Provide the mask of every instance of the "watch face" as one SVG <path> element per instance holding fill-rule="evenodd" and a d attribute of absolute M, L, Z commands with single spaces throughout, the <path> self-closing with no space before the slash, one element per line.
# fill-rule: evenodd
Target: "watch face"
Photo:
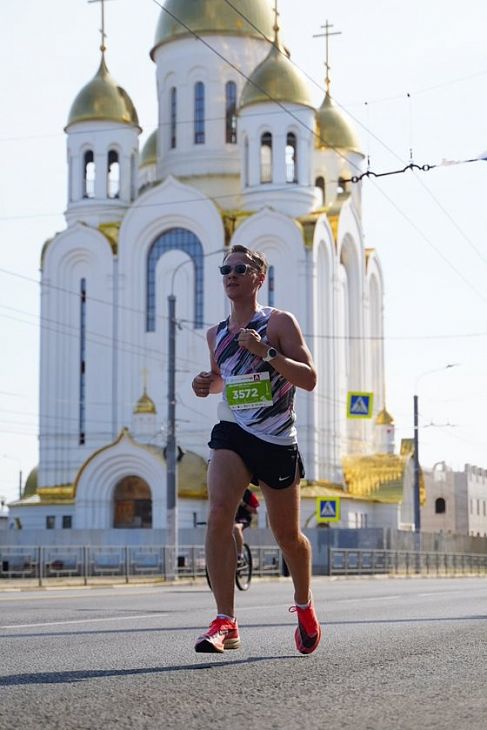
<path fill-rule="evenodd" d="M 268 361 L 276 357 L 277 355 L 277 351 L 275 348 L 271 347 L 269 347 L 269 348 L 266 355 L 265 360 Z"/>

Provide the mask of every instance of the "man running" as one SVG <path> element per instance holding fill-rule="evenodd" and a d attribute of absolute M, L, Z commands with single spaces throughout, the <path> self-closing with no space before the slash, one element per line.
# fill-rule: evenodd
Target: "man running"
<path fill-rule="evenodd" d="M 212 451 L 208 472 L 208 515 L 206 545 L 206 561 L 218 613 L 206 632 L 196 640 L 196 652 L 221 652 L 241 646 L 234 604 L 234 587 L 236 556 L 233 528 L 236 511 L 249 482 L 259 485 L 265 500 L 270 525 L 293 579 L 295 604 L 289 610 L 297 613 L 298 626 L 295 632 L 296 648 L 305 655 L 317 649 L 321 636 L 321 629 L 313 607 L 310 590 L 311 574 L 311 545 L 300 529 L 300 502 L 299 483 L 304 474 L 296 436 L 294 402 L 296 386 L 312 392 L 316 384 L 316 371 L 297 320 L 288 312 L 258 305 L 257 295 L 267 273 L 267 261 L 261 253 L 236 244 L 226 255 L 220 268 L 225 293 L 231 303 L 231 316 L 207 331 L 211 368 L 210 372 L 200 372 L 193 380 L 192 387 L 197 397 L 206 397 L 210 394 L 223 393 L 218 414 L 220 421 L 213 428 L 209 445 Z"/>

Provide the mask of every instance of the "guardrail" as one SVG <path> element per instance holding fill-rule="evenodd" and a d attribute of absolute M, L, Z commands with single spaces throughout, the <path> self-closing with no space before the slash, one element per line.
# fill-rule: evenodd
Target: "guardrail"
<path fill-rule="evenodd" d="M 424 575 L 438 576 L 447 575 L 464 575 L 468 574 L 487 575 L 487 554 L 470 554 L 391 550 L 342 549 L 329 547 L 328 560 L 328 575 L 360 575 L 369 574 Z"/>
<path fill-rule="evenodd" d="M 173 549 L 163 546 L 32 546 L 0 547 L 0 581 L 18 580 L 36 584 L 42 586 L 46 581 L 82 584 L 94 583 L 109 579 L 113 582 L 133 582 L 145 579 L 165 580 Z M 253 575 L 261 577 L 283 575 L 283 563 L 280 549 L 273 546 L 252 547 Z M 190 579 L 205 577 L 205 551 L 203 546 L 178 546 L 178 577 Z"/>

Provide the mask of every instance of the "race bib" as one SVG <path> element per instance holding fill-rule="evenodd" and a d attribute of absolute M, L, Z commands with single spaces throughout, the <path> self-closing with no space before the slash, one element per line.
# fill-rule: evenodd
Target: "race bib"
<path fill-rule="evenodd" d="M 252 373 L 243 375 L 231 376 L 226 380 L 225 391 L 226 399 L 229 407 L 233 410 L 256 408 L 273 405 L 270 379 L 268 371 L 260 373 Z"/>

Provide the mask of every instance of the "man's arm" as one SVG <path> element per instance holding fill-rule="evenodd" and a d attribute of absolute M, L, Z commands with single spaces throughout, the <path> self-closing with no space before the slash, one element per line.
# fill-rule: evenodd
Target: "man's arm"
<path fill-rule="evenodd" d="M 270 317 L 267 328 L 267 336 L 269 343 L 278 350 L 278 355 L 272 359 L 271 364 L 280 374 L 295 386 L 311 391 L 315 388 L 317 379 L 316 371 L 311 354 L 304 340 L 299 324 L 292 314 L 284 311 L 276 310 Z M 239 336 L 239 344 L 254 354 L 262 358 L 266 355 L 269 345 L 263 342 L 257 332 L 253 330 L 242 330 Z"/>
<path fill-rule="evenodd" d="M 209 329 L 207 333 L 207 339 L 210 355 L 210 371 L 203 371 L 194 377 L 192 384 L 193 392 L 199 397 L 206 397 L 210 394 L 214 394 L 222 392 L 223 388 L 223 379 L 221 378 L 220 371 L 214 357 L 214 350 L 216 334 L 216 326 Z"/>

